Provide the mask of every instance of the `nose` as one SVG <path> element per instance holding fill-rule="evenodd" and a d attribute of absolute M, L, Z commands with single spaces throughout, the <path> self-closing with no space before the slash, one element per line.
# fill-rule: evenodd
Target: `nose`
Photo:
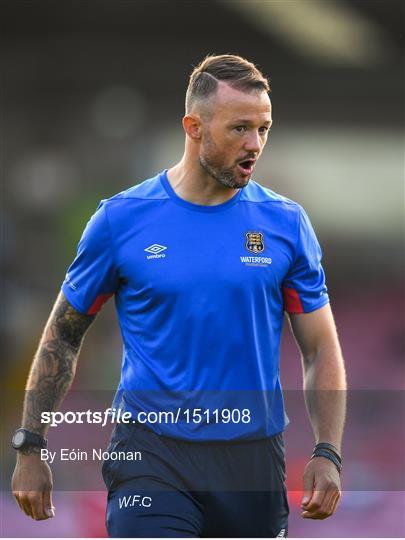
<path fill-rule="evenodd" d="M 246 151 L 253 153 L 259 153 L 261 150 L 262 142 L 260 137 L 259 132 L 251 130 L 253 131 L 249 132 L 245 141 L 245 145 L 244 146 Z"/>

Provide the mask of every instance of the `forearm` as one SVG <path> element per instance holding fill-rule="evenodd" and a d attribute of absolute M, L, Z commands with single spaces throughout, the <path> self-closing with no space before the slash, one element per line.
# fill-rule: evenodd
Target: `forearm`
<path fill-rule="evenodd" d="M 341 453 L 341 447 L 346 410 L 346 378 L 343 359 L 330 305 L 327 304 L 321 308 L 305 314 L 290 314 L 290 322 L 301 353 L 304 379 L 304 393 L 306 404 L 316 443 L 324 442 L 333 444 Z M 304 487 L 302 502 L 302 517 L 309 519 L 324 519 L 333 514 L 340 497 L 341 490 L 340 477 L 336 464 L 321 455 L 308 461 L 303 477 Z"/>
<path fill-rule="evenodd" d="M 45 411 L 53 411 L 57 409 L 70 386 L 74 376 L 78 354 L 78 350 L 73 349 L 69 344 L 59 339 L 51 328 L 46 328 L 32 365 L 26 388 L 24 404 L 22 427 L 45 436 L 48 425 L 41 423 L 41 413 Z"/>
<path fill-rule="evenodd" d="M 304 394 L 308 412 L 316 442 L 329 442 L 341 450 L 341 446 L 346 412 L 346 377 L 342 355 L 338 345 L 320 347 L 312 358 L 303 358 L 304 376 Z"/>
<path fill-rule="evenodd" d="M 45 411 L 53 411 L 58 408 L 70 386 L 73 380 L 76 368 L 77 360 L 84 335 L 93 318 L 76 312 L 67 302 L 64 297 L 60 295 L 47 323 L 31 368 L 27 383 L 24 403 L 22 427 L 44 436 L 49 425 L 41 423 L 41 413 Z"/>

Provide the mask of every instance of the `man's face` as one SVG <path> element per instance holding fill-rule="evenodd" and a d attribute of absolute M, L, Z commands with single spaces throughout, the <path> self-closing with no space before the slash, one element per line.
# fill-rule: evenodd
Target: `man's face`
<path fill-rule="evenodd" d="M 209 115 L 207 119 L 202 121 L 202 135 L 199 159 L 201 167 L 212 177 L 222 185 L 236 189 L 245 187 L 251 178 L 256 163 L 266 143 L 269 130 L 272 122 L 271 111 L 271 103 L 267 92 L 258 90 L 244 92 L 234 89 L 225 83 L 220 82 L 217 92 L 210 100 L 207 106 Z"/>

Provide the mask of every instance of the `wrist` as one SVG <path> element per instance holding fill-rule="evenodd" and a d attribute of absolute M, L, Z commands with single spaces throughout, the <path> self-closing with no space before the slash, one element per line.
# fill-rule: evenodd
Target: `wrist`
<path fill-rule="evenodd" d="M 24 428 L 19 428 L 14 432 L 11 443 L 13 448 L 19 452 L 26 454 L 41 453 L 41 449 L 47 449 L 47 440 L 43 437 L 37 433 L 32 432 Z"/>
<path fill-rule="evenodd" d="M 27 449 L 22 451 L 20 450 L 16 451 L 16 463 L 25 467 L 35 466 L 39 463 L 43 461 L 41 457 L 41 453 L 36 451 L 31 452 Z"/>
<path fill-rule="evenodd" d="M 342 456 L 340 448 L 339 448 L 331 443 L 327 442 L 319 442 L 314 446 L 313 453 L 314 453 L 318 451 L 319 450 L 325 451 L 332 454 L 332 455 L 336 457 L 340 464 L 342 463 Z"/>
<path fill-rule="evenodd" d="M 28 446 L 23 448 L 16 450 L 17 456 L 20 457 L 36 456 L 39 457 L 41 456 L 41 449 L 37 447 Z"/>
<path fill-rule="evenodd" d="M 342 467 L 342 461 L 340 456 L 333 451 L 327 448 L 317 447 L 318 445 L 314 448 L 314 451 L 310 459 L 310 461 L 316 458 L 322 457 L 328 460 L 334 464 L 340 476 Z"/>

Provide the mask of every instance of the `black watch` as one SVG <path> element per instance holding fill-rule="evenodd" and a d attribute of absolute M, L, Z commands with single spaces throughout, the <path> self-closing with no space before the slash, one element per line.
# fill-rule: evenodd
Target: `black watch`
<path fill-rule="evenodd" d="M 29 447 L 33 447 L 41 449 L 47 448 L 48 440 L 38 434 L 29 431 L 23 428 L 20 428 L 15 431 L 12 438 L 12 445 L 14 449 L 19 450 Z"/>

